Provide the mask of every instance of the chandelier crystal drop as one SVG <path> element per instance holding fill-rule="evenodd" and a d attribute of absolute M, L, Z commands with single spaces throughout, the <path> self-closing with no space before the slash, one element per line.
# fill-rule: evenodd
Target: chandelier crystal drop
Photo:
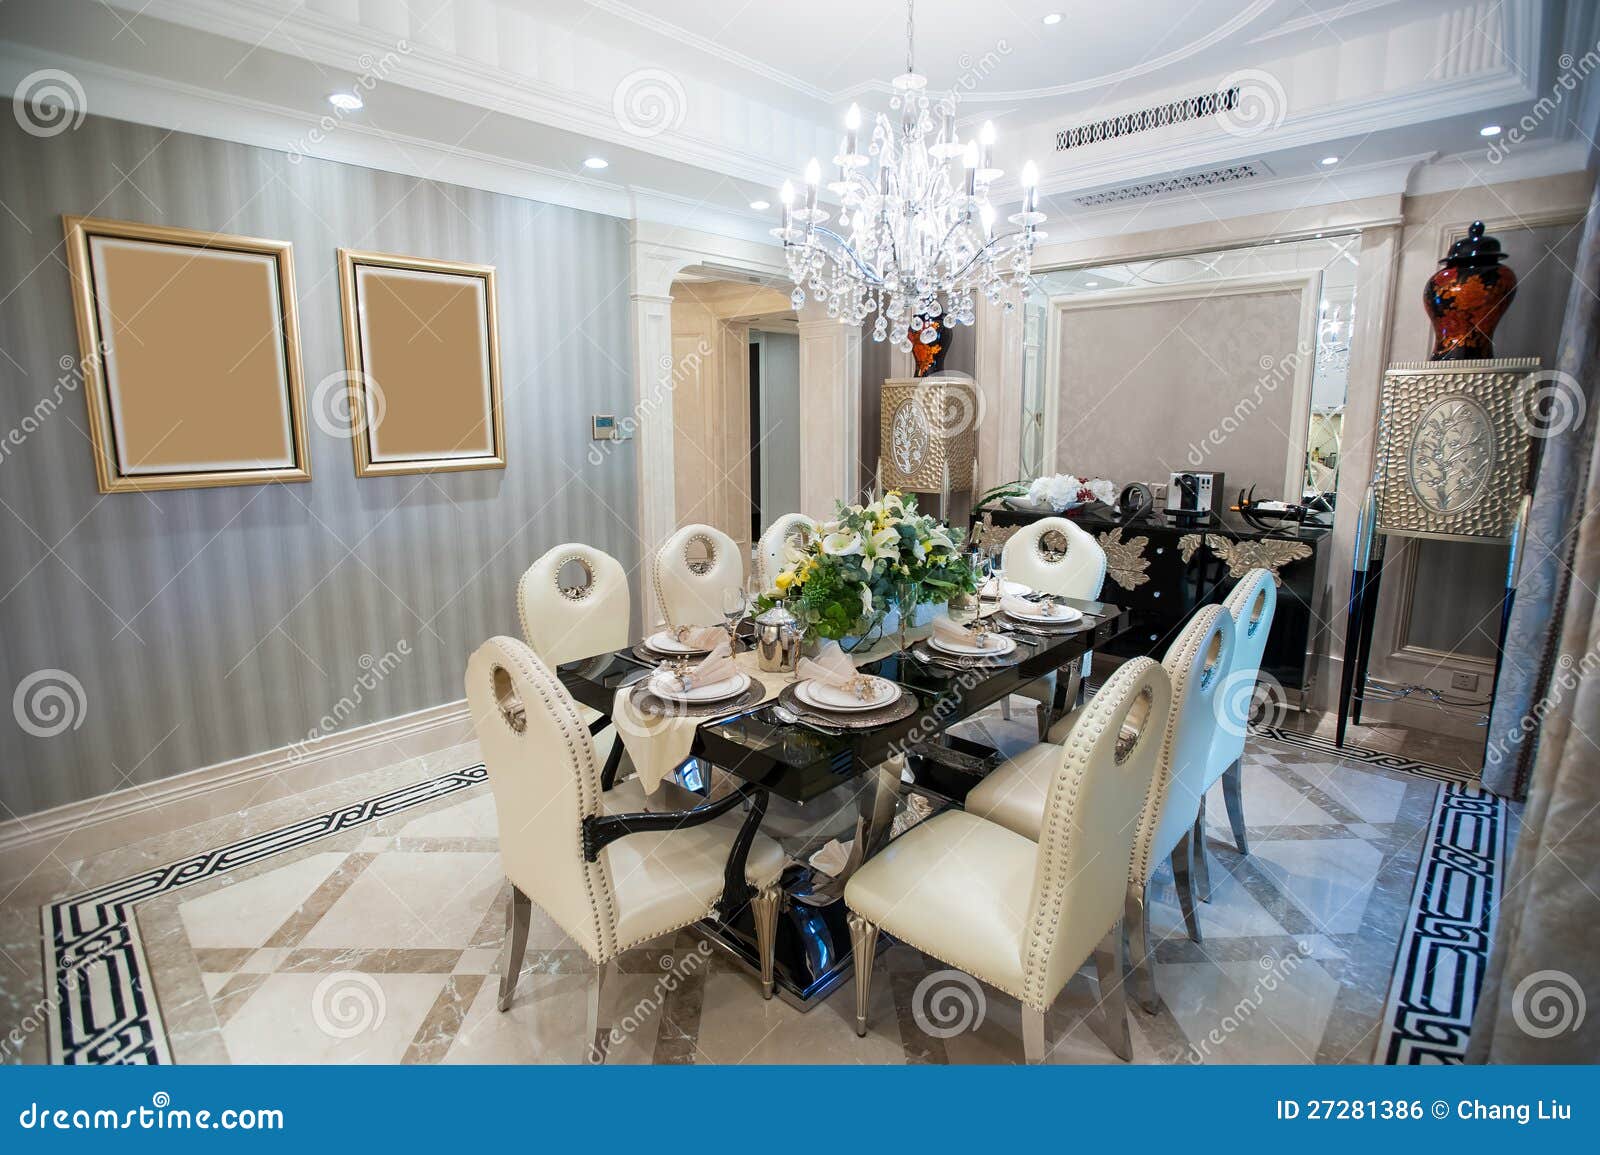
<path fill-rule="evenodd" d="M 907 2 L 907 71 L 894 80 L 889 114 L 879 113 L 862 152 L 860 108 L 850 106 L 839 153 L 831 160 L 836 177 L 826 186 L 840 204 L 837 224 L 819 201 L 823 169 L 814 157 L 806 167 L 804 200 L 797 205 L 794 186 L 786 181 L 780 193 L 782 223 L 772 234 L 781 240 L 795 287 L 790 299 L 797 311 L 805 305 L 807 293 L 839 320 L 859 324 L 876 315 L 872 337 L 910 350 L 910 326 L 920 318 L 922 341 L 937 340 L 938 323 L 973 325 L 978 294 L 997 304 L 1028 277 L 1032 253 L 1046 215 L 1037 210 L 1037 170 L 1031 161 L 1022 170 L 1023 205 L 1006 219 L 1015 228 L 998 234 L 990 189 L 1004 173 L 993 164 L 994 128 L 985 122 L 977 138 L 962 143 L 958 137 L 954 95 L 935 104 L 927 94 L 927 80 L 914 71 L 913 3 Z"/>

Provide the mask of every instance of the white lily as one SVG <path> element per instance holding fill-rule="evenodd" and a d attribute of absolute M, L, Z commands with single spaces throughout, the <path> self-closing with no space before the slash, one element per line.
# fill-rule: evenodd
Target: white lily
<path fill-rule="evenodd" d="M 821 548 L 825 554 L 836 556 L 860 555 L 863 551 L 863 544 L 859 532 L 830 532 L 822 539 Z"/>

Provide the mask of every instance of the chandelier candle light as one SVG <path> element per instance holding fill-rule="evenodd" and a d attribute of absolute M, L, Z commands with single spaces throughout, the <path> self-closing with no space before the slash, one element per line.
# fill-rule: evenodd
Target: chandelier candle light
<path fill-rule="evenodd" d="M 1022 169 L 1023 208 L 1006 219 L 1015 229 L 995 235 L 996 212 L 989 191 L 1004 172 L 993 164 L 994 127 L 986 121 L 975 140 L 958 139 L 953 95 L 935 108 L 926 92 L 927 80 L 913 70 L 913 5 L 907 4 L 907 71 L 894 80 L 890 109 L 899 111 L 898 124 L 879 112 L 865 155 L 860 148 L 861 110 L 854 103 L 847 112 L 835 179 L 827 186 L 840 202 L 837 228 L 829 227 L 830 214 L 818 204 L 823 170 L 815 157 L 806 165 L 804 205 L 796 207 L 794 185 L 785 181 L 781 191 L 781 225 L 772 233 L 782 241 L 795 289 L 790 300 L 797 311 L 805 305 L 806 291 L 840 321 L 860 324 L 876 313 L 872 337 L 908 351 L 912 321 L 919 318 L 923 342 L 938 340 L 937 319 L 970 326 L 975 320 L 975 298 L 980 292 L 994 304 L 1027 278 L 1034 245 L 1046 235 L 1036 228 L 1047 218 L 1037 210 L 1037 170 L 1031 161 Z M 1014 312 L 1015 302 L 1007 299 L 1004 311 Z"/>

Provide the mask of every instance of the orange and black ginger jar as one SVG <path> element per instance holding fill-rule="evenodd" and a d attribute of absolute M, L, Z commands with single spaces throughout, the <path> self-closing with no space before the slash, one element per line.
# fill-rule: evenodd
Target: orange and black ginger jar
<path fill-rule="evenodd" d="M 1472 223 L 1468 235 L 1454 243 L 1438 271 L 1429 279 L 1424 291 L 1424 301 L 1435 335 L 1430 361 L 1493 358 L 1493 332 L 1515 296 L 1516 276 L 1504 261 L 1499 241 L 1487 235 L 1482 221 Z"/>

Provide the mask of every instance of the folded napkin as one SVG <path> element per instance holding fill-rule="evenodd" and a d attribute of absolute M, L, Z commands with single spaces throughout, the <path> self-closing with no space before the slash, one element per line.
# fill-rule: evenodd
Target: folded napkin
<path fill-rule="evenodd" d="M 727 629 L 716 626 L 696 626 L 686 625 L 677 627 L 668 631 L 680 644 L 698 649 L 711 649 L 718 645 L 719 641 L 725 641 L 727 637 Z"/>
<path fill-rule="evenodd" d="M 1032 617 L 1047 615 L 1067 617 L 1066 608 L 1061 606 L 1047 598 L 1040 601 L 1031 601 L 1022 597 L 1013 595 L 1002 598 L 1001 609 L 1008 613 Z"/>
<path fill-rule="evenodd" d="M 816 658 L 802 658 L 797 665 L 797 678 L 801 680 L 809 679 L 848 690 L 857 676 L 857 670 L 850 658 L 835 641 L 829 640 L 822 645 Z"/>
<path fill-rule="evenodd" d="M 997 644 L 995 635 L 987 632 L 978 633 L 945 616 L 933 619 L 932 632 L 934 637 L 947 644 L 966 647 L 975 646 L 993 647 Z"/>
<path fill-rule="evenodd" d="M 729 643 L 725 636 L 705 658 L 678 675 L 683 690 L 709 685 L 732 677 L 738 672 Z"/>

